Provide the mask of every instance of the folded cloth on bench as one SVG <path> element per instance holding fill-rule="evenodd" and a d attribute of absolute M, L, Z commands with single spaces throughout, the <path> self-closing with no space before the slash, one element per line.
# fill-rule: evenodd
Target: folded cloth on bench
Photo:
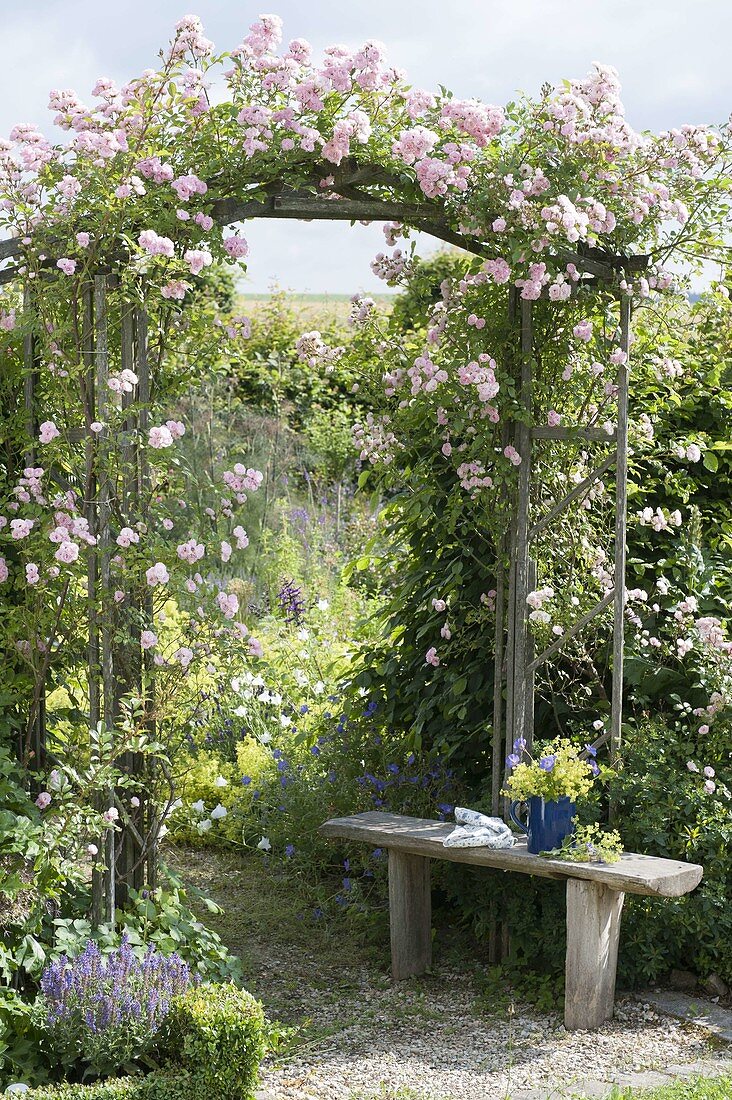
<path fill-rule="evenodd" d="M 495 850 L 513 847 L 514 839 L 510 829 L 500 818 L 487 816 L 477 811 L 456 806 L 455 811 L 456 827 L 443 841 L 444 847 L 471 847 L 484 846 Z"/>

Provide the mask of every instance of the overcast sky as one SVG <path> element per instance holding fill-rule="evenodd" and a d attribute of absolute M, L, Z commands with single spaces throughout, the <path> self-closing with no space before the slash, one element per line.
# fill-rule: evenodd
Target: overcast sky
<path fill-rule="evenodd" d="M 178 19 L 192 11 L 202 18 L 207 34 L 221 51 L 236 46 L 260 11 L 274 11 L 285 20 L 284 38 L 305 37 L 318 49 L 335 42 L 355 46 L 372 37 L 386 43 L 391 63 L 405 69 L 412 84 L 432 89 L 443 83 L 458 95 L 503 104 L 518 90 L 535 93 L 543 82 L 584 75 L 595 60 L 614 65 L 620 71 L 629 121 L 638 129 L 663 129 L 683 123 L 724 122 L 732 109 L 732 0 L 339 0 L 284 0 L 272 5 L 225 0 L 163 0 L 0 0 L 5 63 L 0 94 L 0 135 L 5 136 L 16 122 L 36 122 L 48 131 L 47 93 L 50 88 L 74 88 L 84 99 L 100 75 L 122 82 L 152 65 Z M 344 293 L 384 288 L 369 272 L 369 260 L 384 246 L 381 229 L 332 224 L 261 221 L 247 225 L 247 233 L 252 249 L 247 290 L 264 291 L 274 281 L 297 291 Z"/>

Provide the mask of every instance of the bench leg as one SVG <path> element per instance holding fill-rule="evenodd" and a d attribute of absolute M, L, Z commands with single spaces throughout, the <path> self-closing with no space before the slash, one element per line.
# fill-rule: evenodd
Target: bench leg
<path fill-rule="evenodd" d="M 613 1014 L 619 935 L 624 894 L 601 884 L 579 879 L 567 879 L 567 928 L 565 1025 L 568 1030 L 589 1030 L 601 1027 Z"/>
<path fill-rule="evenodd" d="M 395 981 L 422 974 L 430 967 L 432 954 L 431 917 L 430 862 L 428 858 L 402 853 L 390 848 L 388 865 L 392 975 Z"/>

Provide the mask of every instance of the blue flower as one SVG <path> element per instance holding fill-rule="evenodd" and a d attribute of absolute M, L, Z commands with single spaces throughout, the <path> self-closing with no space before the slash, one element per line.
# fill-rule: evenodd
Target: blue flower
<path fill-rule="evenodd" d="M 387 770 L 393 774 L 399 774 L 400 769 L 398 765 L 394 763 L 387 765 Z"/>
<path fill-rule="evenodd" d="M 513 746 L 513 752 L 520 754 L 526 749 L 527 743 L 524 737 L 519 737 L 514 741 Z"/>
<path fill-rule="evenodd" d="M 585 750 L 589 755 L 593 757 L 593 758 L 597 756 L 597 750 L 594 746 L 590 744 L 585 744 Z"/>
<path fill-rule="evenodd" d="M 548 755 L 548 756 L 541 758 L 539 762 L 539 767 L 546 772 L 549 773 L 553 770 L 557 759 L 555 755 Z"/>
<path fill-rule="evenodd" d="M 506 766 L 511 770 L 517 766 L 520 762 L 520 756 L 515 752 L 507 756 L 506 761 Z"/>
<path fill-rule="evenodd" d="M 295 846 L 292 844 L 288 844 L 285 848 L 285 856 L 290 859 L 295 853 Z"/>
<path fill-rule="evenodd" d="M 318 757 L 320 754 L 320 749 L 317 744 L 316 744 L 311 747 L 310 751 L 313 756 Z"/>
<path fill-rule="evenodd" d="M 241 782 L 245 787 L 250 785 L 252 781 L 251 777 L 247 775 L 243 776 L 242 777 Z"/>

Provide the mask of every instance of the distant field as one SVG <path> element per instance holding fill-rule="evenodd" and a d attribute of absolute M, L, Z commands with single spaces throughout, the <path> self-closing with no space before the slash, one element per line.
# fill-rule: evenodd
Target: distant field
<path fill-rule="evenodd" d="M 294 304 L 303 318 L 325 322 L 330 319 L 341 321 L 345 321 L 350 312 L 351 294 L 338 294 L 296 293 L 287 293 L 288 300 Z M 237 297 L 243 312 L 253 313 L 258 305 L 265 305 L 272 295 L 264 293 L 239 293 Z M 394 294 L 375 294 L 370 296 L 380 305 L 388 307 L 393 301 Z"/>
<path fill-rule="evenodd" d="M 348 293 L 306 293 L 286 292 L 288 298 L 297 301 L 326 303 L 331 302 L 350 301 L 353 295 Z M 246 300 L 267 300 L 271 295 L 267 293 L 240 293 L 239 298 Z M 376 301 L 388 303 L 392 298 L 393 294 L 371 294 L 370 296 Z"/>

